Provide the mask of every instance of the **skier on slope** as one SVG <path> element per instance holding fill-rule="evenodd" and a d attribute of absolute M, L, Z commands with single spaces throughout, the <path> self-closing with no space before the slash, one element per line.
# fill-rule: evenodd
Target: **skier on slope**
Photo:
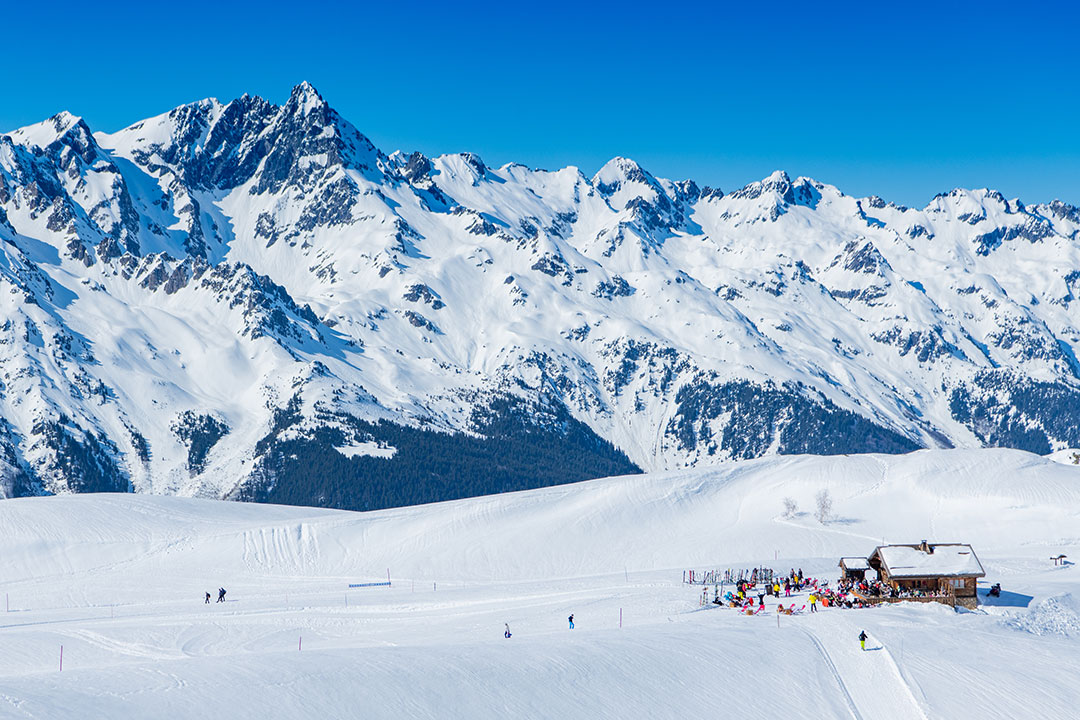
<path fill-rule="evenodd" d="M 506 622 L 505 627 L 504 637 L 508 639 L 512 636 L 510 631 L 509 629 L 508 622 L 507 624 Z"/>
<path fill-rule="evenodd" d="M 211 600 L 211 594 L 208 590 L 205 594 L 205 604 L 210 604 Z"/>
<path fill-rule="evenodd" d="M 219 588 L 217 602 L 221 603 L 225 601 L 226 590 L 223 588 Z"/>
<path fill-rule="evenodd" d="M 574 629 L 574 615 L 570 614 L 568 618 L 569 624 L 569 629 L 572 630 Z"/>
<path fill-rule="evenodd" d="M 865 652 L 865 643 L 868 637 L 864 630 L 860 632 L 859 637 L 861 648 Z"/>

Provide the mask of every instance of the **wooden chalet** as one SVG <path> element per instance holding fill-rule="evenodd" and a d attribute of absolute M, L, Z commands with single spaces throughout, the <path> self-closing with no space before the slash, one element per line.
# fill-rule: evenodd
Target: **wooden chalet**
<path fill-rule="evenodd" d="M 918 544 L 883 545 L 876 548 L 867 560 L 869 567 L 877 571 L 881 582 L 890 585 L 898 591 L 912 591 L 928 597 L 943 599 L 950 604 L 974 609 L 977 603 L 976 580 L 986 575 L 971 545 L 956 543 L 930 544 L 925 540 Z"/>
<path fill-rule="evenodd" d="M 871 568 L 866 558 L 862 557 L 841 557 L 839 565 L 843 579 L 850 580 L 861 581 L 865 579 L 865 573 Z"/>

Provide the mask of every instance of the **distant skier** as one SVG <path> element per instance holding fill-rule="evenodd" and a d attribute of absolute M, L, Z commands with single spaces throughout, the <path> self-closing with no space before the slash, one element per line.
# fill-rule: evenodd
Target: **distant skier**
<path fill-rule="evenodd" d="M 574 629 L 574 615 L 572 614 L 568 616 L 569 625 L 569 629 L 572 630 Z"/>
<path fill-rule="evenodd" d="M 865 643 L 868 637 L 864 630 L 860 632 L 859 638 L 862 651 L 865 651 Z"/>
<path fill-rule="evenodd" d="M 512 637 L 508 624 L 506 622 L 505 627 L 504 637 L 508 639 Z"/>
<path fill-rule="evenodd" d="M 817 611 L 817 596 L 813 593 L 809 593 L 808 599 L 810 604 L 811 612 L 813 613 Z"/>
<path fill-rule="evenodd" d="M 219 588 L 217 602 L 221 603 L 225 601 L 226 590 L 223 588 Z"/>
<path fill-rule="evenodd" d="M 211 594 L 208 590 L 205 594 L 205 604 L 210 604 L 211 600 Z"/>

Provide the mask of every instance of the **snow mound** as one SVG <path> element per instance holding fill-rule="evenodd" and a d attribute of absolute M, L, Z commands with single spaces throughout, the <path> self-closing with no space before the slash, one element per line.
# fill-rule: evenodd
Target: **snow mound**
<path fill-rule="evenodd" d="M 1080 602 L 1070 592 L 1050 597 L 1040 603 L 1031 611 L 1027 613 L 1011 615 L 1003 619 L 1003 625 L 1040 636 L 1056 635 L 1068 637 L 1080 637 Z"/>

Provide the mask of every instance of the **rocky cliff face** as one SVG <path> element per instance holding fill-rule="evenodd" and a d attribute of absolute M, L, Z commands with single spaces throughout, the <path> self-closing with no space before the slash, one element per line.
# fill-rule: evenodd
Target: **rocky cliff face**
<path fill-rule="evenodd" d="M 281 107 L 248 95 L 226 104 L 206 99 L 106 136 L 66 112 L 0 139 L 0 494 L 133 490 L 366 508 L 447 498 L 629 472 L 783 453 L 905 452 L 920 447 L 1004 445 L 1042 452 L 1080 444 L 1080 365 L 1077 361 L 1080 209 L 1058 202 L 1030 206 L 988 190 L 953 190 L 918 210 L 844 194 L 833 186 L 779 172 L 731 193 L 657 178 L 631 160 L 616 157 L 590 179 L 574 167 L 552 172 L 513 165 L 491 169 L 476 155 L 384 154 L 303 83 Z"/>

